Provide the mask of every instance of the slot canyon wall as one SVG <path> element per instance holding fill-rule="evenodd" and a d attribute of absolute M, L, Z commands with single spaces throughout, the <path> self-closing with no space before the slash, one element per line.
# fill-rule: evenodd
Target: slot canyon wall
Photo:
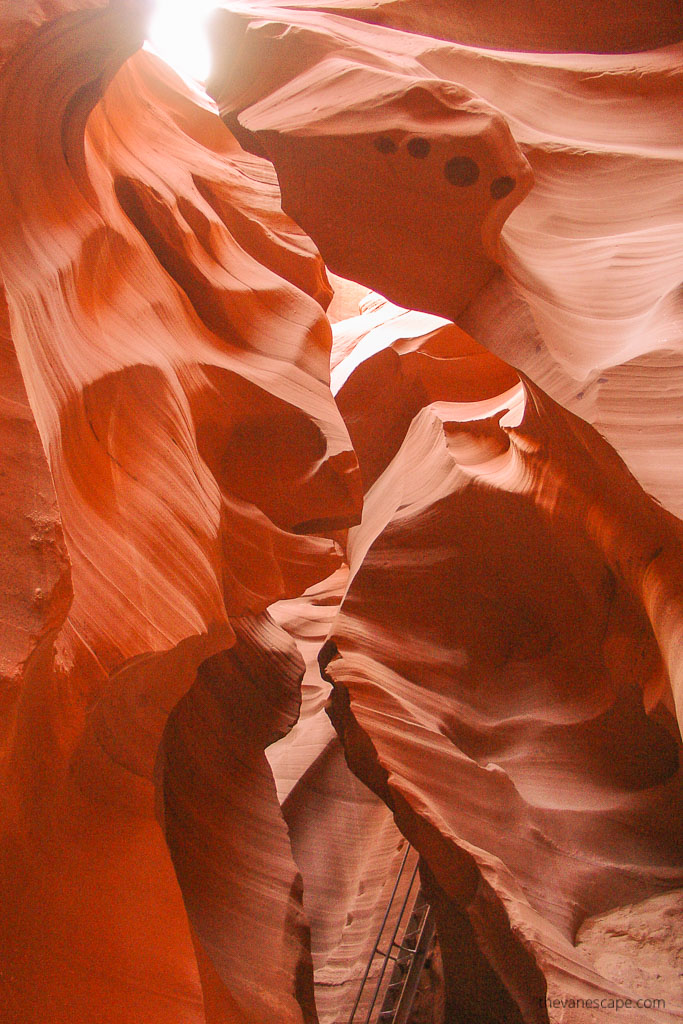
<path fill-rule="evenodd" d="M 0 361 L 0 1024 L 346 1024 L 407 841 L 418 854 L 423 888 L 434 910 L 444 989 L 431 1011 L 432 1024 L 663 1024 L 683 1020 L 683 819 L 680 722 L 683 715 L 683 256 L 683 15 L 666 0 L 559 4 L 352 0 L 228 5 L 212 16 L 213 70 L 205 91 L 183 80 L 143 46 L 149 11 L 134 0 L 5 3 L 0 3 Z"/>

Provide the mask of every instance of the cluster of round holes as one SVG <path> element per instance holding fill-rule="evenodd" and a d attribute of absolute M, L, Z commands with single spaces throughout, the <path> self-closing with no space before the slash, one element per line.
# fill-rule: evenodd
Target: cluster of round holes
<path fill-rule="evenodd" d="M 456 156 L 447 161 L 444 167 L 444 176 L 449 183 L 457 187 L 469 187 L 478 181 L 480 174 L 479 166 L 472 158 L 465 156 Z M 490 193 L 493 199 L 501 199 L 509 195 L 516 185 L 515 179 L 509 176 L 500 176 L 493 180 L 490 186 Z M 427 139 L 420 137 L 414 137 L 409 140 L 406 147 L 409 154 L 416 159 L 425 159 L 431 151 L 431 144 Z M 396 142 L 388 136 L 380 136 L 374 139 L 374 146 L 381 154 L 391 154 L 396 153 L 398 148 Z"/>

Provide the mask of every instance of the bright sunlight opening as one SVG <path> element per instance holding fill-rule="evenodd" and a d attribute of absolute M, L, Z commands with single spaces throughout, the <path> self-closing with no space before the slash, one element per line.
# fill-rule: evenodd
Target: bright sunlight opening
<path fill-rule="evenodd" d="M 219 5 L 218 0 L 156 0 L 149 27 L 148 38 L 149 46 L 167 63 L 181 74 L 203 84 L 210 72 L 210 51 L 206 24 L 210 13 Z"/>

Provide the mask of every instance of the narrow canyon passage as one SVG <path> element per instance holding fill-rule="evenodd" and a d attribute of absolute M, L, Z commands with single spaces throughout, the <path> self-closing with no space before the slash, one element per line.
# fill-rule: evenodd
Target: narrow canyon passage
<path fill-rule="evenodd" d="M 355 0 L 229 3 L 209 16 L 210 67 L 193 82 L 145 44 L 153 11 L 138 0 L 30 2 L 2 6 L 0 61 L 0 580 L 0 1024 L 325 1024 L 402 1019 L 404 1024 L 660 1024 L 683 1020 L 681 715 L 683 711 L 683 349 L 681 219 L 683 17 L 667 2 L 553 4 Z M 429 903 L 421 983 L 410 1014 L 394 1018 L 379 958 L 409 942 L 390 897 L 395 886 L 408 911 Z M 382 996 L 358 995 L 365 973 Z"/>

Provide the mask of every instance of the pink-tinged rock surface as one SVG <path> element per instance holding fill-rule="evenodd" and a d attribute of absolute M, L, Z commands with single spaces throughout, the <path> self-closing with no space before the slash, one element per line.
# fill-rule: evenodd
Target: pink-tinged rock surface
<path fill-rule="evenodd" d="M 683 969 L 683 952 L 680 939 L 680 922 L 683 916 L 683 891 L 674 892 L 652 897 L 640 903 L 624 906 L 586 920 L 577 934 L 577 945 L 595 964 L 599 972 L 621 985 L 627 985 L 636 998 L 647 999 L 655 986 L 662 992 L 678 993 Z"/>
<path fill-rule="evenodd" d="M 341 15 L 384 26 L 476 47 L 521 51 L 603 53 L 626 53 L 646 50 L 679 42 L 683 34 L 683 15 L 678 7 L 667 0 L 626 0 L 616 9 L 606 0 L 582 0 L 570 6 L 559 5 L 550 0 L 515 0 L 504 5 L 493 5 L 480 0 L 467 0 L 454 6 L 446 0 L 431 0 L 427 3 L 416 0 L 332 0 L 321 5 L 314 0 L 267 0 L 258 7 L 290 8 Z"/>
<path fill-rule="evenodd" d="M 420 35 L 357 21 L 361 6 L 336 5 L 328 15 L 301 3 L 292 12 L 275 3 L 254 9 L 234 4 L 216 19 L 217 64 L 211 86 L 229 122 L 241 124 L 274 160 L 294 216 L 305 225 L 339 274 L 354 277 L 352 270 L 334 265 L 334 234 L 353 233 L 345 253 L 377 244 L 368 227 L 387 242 L 362 280 L 396 302 L 456 319 L 479 341 L 538 381 L 552 396 L 605 433 L 649 492 L 679 516 L 683 513 L 681 474 L 671 469 L 683 459 L 679 393 L 683 371 L 680 284 L 683 274 L 681 254 L 681 47 L 680 14 L 664 3 L 652 11 L 619 8 L 638 45 L 617 44 L 617 26 L 611 20 L 612 46 L 566 45 L 558 25 L 563 12 L 542 19 L 550 52 L 522 52 L 522 43 L 466 38 L 448 29 L 449 18 L 432 4 L 386 3 L 364 7 L 363 16 L 403 27 L 402 16 L 420 10 Z M 476 184 L 443 191 L 445 161 L 435 139 L 462 147 L 466 117 L 408 96 L 411 89 L 468 90 L 479 109 L 497 112 L 480 139 L 487 153 L 499 152 L 494 130 L 508 132 L 532 169 L 535 186 L 520 205 L 518 189 L 493 203 L 500 240 L 494 258 L 505 272 L 450 248 L 473 212 L 480 218 L 484 170 Z M 325 150 L 341 121 L 343 111 L 350 145 L 334 157 L 335 184 L 326 207 L 349 204 L 352 211 L 341 226 L 316 210 L 327 194 Z M 370 103 L 353 82 L 367 66 L 384 71 L 407 98 L 399 104 Z M 393 124 L 397 151 L 371 161 L 363 146 Z M 429 156 L 410 158 L 407 143 L 424 135 L 434 146 Z M 588 33 L 601 24 L 596 6 L 592 18 L 576 18 Z M 440 223 L 431 231 L 434 206 L 439 205 Z M 653 36 L 671 17 L 665 39 Z M 478 13 L 481 27 L 498 14 Z M 422 214 L 429 196 L 435 196 L 431 213 Z M 469 295 L 468 309 L 458 312 L 457 304 Z M 385 173 L 391 184 L 382 191 Z"/>
<path fill-rule="evenodd" d="M 617 976 L 574 939 L 586 919 L 673 892 L 682 885 L 680 741 L 670 686 L 680 646 L 681 524 L 647 497 L 613 451 L 593 429 L 555 404 L 528 380 L 498 382 L 493 357 L 434 318 L 423 316 L 423 337 L 417 336 L 417 315 L 388 309 L 333 371 L 341 383 L 337 398 L 355 444 L 367 490 L 362 523 L 349 534 L 350 583 L 320 661 L 334 686 L 331 713 L 353 768 L 392 808 L 397 822 L 425 860 L 424 880 L 436 911 L 452 1019 L 507 1021 L 565 1020 L 545 999 L 607 1000 L 593 1020 L 607 1020 L 609 999 L 663 997 L 667 1010 L 633 1010 L 629 1020 L 678 1020 L 683 1010 L 670 973 L 629 988 L 628 970 Z M 379 431 L 371 394 L 385 396 Z M 336 328 L 347 349 L 349 325 Z"/>
<path fill-rule="evenodd" d="M 605 4 L 543 5 L 419 4 L 414 0 L 234 5 L 214 18 L 214 103 L 140 48 L 144 12 L 125 1 L 111 5 L 13 3 L 0 13 L 0 538 L 0 1024 L 341 1024 L 347 1020 L 407 837 L 420 854 L 423 886 L 435 909 L 449 1024 L 591 1024 L 681 1021 L 676 930 L 683 884 L 679 724 L 683 713 L 682 480 L 680 13 L 670 5 L 627 0 L 607 25 Z M 402 306 L 369 295 L 356 318 L 349 306 L 371 287 Z M 666 1006 L 616 1007 L 627 1000 L 666 1000 Z"/>
<path fill-rule="evenodd" d="M 344 566 L 328 579 L 310 588 L 301 598 L 280 602 L 269 609 L 272 616 L 292 637 L 306 664 L 300 716 L 295 727 L 283 738 L 268 748 L 267 755 L 276 783 L 291 842 L 292 853 L 303 878 L 304 907 L 310 926 L 316 1003 L 320 1024 L 330 1024 L 347 1019 L 355 1000 L 389 902 L 406 845 L 386 804 L 352 774 L 345 761 L 343 748 L 324 709 L 331 687 L 321 676 L 317 659 L 346 588 L 348 569 Z M 369 973 L 369 991 L 376 982 L 382 959 L 375 959 Z M 386 928 L 385 945 L 393 928 L 397 912 L 395 907 Z"/>
<path fill-rule="evenodd" d="M 243 1022 L 260 1020 L 314 1021 L 311 961 L 297 872 L 263 749 L 296 720 L 303 665 L 287 636 L 261 615 L 270 602 L 299 593 L 340 564 L 331 532 L 357 519 L 358 487 L 349 439 L 329 390 L 330 329 L 322 309 L 332 295 L 311 242 L 282 214 L 271 168 L 242 152 L 209 105 L 147 53 L 122 63 L 143 41 L 140 17 L 126 5 L 103 10 L 43 14 L 44 23 L 29 36 L 21 28 L 0 74 L 2 150 L 0 267 L 7 298 L 9 331 L 3 331 L 2 514 L 9 544 L 1 618 L 11 642 L 3 647 L 0 1019 L 8 1024 Z M 246 928 L 255 940 L 253 956 L 240 954 Z"/>
<path fill-rule="evenodd" d="M 221 11 L 215 15 L 213 29 L 216 65 L 208 87 L 227 123 L 247 148 L 271 158 L 278 173 L 284 209 L 313 237 L 327 265 L 335 273 L 370 286 L 398 302 L 454 318 L 492 276 L 500 257 L 500 227 L 531 188 L 531 170 L 497 110 L 460 85 L 434 74 L 407 49 L 358 44 L 364 34 L 342 19 L 306 19 L 288 11 L 282 23 L 244 13 Z"/>

